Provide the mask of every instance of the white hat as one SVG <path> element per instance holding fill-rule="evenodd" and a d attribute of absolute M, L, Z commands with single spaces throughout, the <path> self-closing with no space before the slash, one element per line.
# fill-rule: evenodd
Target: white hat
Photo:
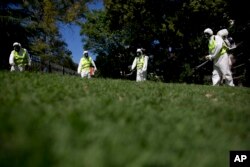
<path fill-rule="evenodd" d="M 228 30 L 227 29 L 223 29 L 219 31 L 218 30 L 217 35 L 218 35 L 222 37 L 227 36 L 228 36 Z"/>
<path fill-rule="evenodd" d="M 20 46 L 21 48 L 21 44 L 17 42 L 14 42 L 13 44 L 13 48 L 15 46 Z"/>
<path fill-rule="evenodd" d="M 143 53 L 142 52 L 142 50 L 141 49 L 137 49 L 136 53 L 137 52 Z"/>
<path fill-rule="evenodd" d="M 88 51 L 84 51 L 83 54 L 88 54 Z"/>
<path fill-rule="evenodd" d="M 210 35 L 213 35 L 213 33 L 212 29 L 208 28 L 207 27 L 204 31 L 204 33 L 206 33 Z"/>

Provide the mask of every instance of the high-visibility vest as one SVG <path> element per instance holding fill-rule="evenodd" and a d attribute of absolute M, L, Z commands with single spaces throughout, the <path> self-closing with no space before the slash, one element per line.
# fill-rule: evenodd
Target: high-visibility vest
<path fill-rule="evenodd" d="M 213 53 L 215 48 L 216 44 L 215 36 L 212 36 L 212 38 L 209 42 L 208 46 L 209 50 L 209 53 Z M 222 54 L 226 53 L 227 49 L 226 45 L 223 41 L 223 44 L 219 54 L 219 56 L 224 55 Z"/>
<path fill-rule="evenodd" d="M 90 69 L 92 62 L 92 61 L 91 57 L 85 58 L 87 57 L 83 57 L 81 60 L 81 69 Z"/>
<path fill-rule="evenodd" d="M 222 55 L 228 51 L 229 49 L 224 41 L 223 40 L 223 45 L 221 50 L 220 55 Z"/>
<path fill-rule="evenodd" d="M 145 56 L 143 55 L 139 57 L 137 57 L 137 60 L 136 65 L 137 69 L 142 69 L 144 64 L 144 60 Z"/>
<path fill-rule="evenodd" d="M 17 65 L 27 65 L 28 63 L 28 59 L 27 50 L 22 48 L 21 48 L 19 52 L 18 52 L 14 50 L 12 51 L 14 54 L 14 63 Z"/>

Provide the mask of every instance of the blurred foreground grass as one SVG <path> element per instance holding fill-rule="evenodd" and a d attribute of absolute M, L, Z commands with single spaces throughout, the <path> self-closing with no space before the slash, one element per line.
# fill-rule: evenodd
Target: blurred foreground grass
<path fill-rule="evenodd" d="M 250 150 L 250 88 L 217 87 L 197 85 L 175 84 L 158 83 L 154 82 L 137 83 L 133 81 L 104 79 L 82 79 L 78 77 L 50 74 L 28 73 L 18 73 L 0 72 L 0 167 L 7 167 L 84 167 L 114 167 L 142 167 L 189 167 L 193 166 L 200 167 L 220 167 L 229 166 L 229 150 Z"/>

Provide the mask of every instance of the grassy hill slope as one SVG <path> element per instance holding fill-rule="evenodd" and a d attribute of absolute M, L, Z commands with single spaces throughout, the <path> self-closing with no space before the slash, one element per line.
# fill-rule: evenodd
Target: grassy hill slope
<path fill-rule="evenodd" d="M 12 166 L 41 167 L 97 167 L 101 166 L 108 167 L 114 166 L 121 167 L 157 167 L 187 167 L 191 166 L 202 167 L 218 167 L 229 166 L 229 150 L 250 150 L 250 88 L 215 87 L 199 85 L 171 84 L 151 82 L 138 83 L 126 80 L 94 79 L 89 80 L 76 77 L 51 74 L 21 73 L 0 72 L 0 167 Z"/>

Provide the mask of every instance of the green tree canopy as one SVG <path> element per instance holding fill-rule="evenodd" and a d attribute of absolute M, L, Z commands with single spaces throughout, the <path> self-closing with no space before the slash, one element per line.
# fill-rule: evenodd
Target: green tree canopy
<path fill-rule="evenodd" d="M 58 28 L 59 23 L 63 23 L 68 24 L 73 23 L 77 23 L 83 19 L 85 11 L 87 10 L 86 3 L 92 0 L 41 0 L 43 1 L 36 0 L 30 0 L 32 1 L 24 0 L 19 0 L 15 1 L 11 0 L 4 0 L 0 2 L 0 16 L 1 38 L 4 46 L 2 52 L 3 57 L 1 57 L 1 68 L 8 68 L 8 58 L 11 50 L 13 42 L 17 41 L 27 48 L 29 52 L 33 55 L 39 56 L 45 60 L 49 60 L 62 65 L 63 64 L 72 67 L 73 63 L 71 53 L 67 48 L 66 43 L 62 39 L 60 34 Z"/>
<path fill-rule="evenodd" d="M 153 1 L 145 0 L 131 0 L 127 1 L 119 0 L 104 0 L 104 10 L 89 13 L 86 17 L 86 22 L 83 23 L 82 33 L 84 36 L 85 47 L 93 49 L 100 57 L 96 60 L 100 58 L 103 62 L 103 69 L 106 65 L 110 67 L 109 62 L 113 62 L 118 65 L 118 61 L 125 62 L 126 66 L 131 64 L 136 48 L 141 47 L 146 49 L 147 54 L 152 55 L 152 71 L 151 71 L 163 76 L 165 81 L 170 82 L 196 82 L 203 83 L 203 75 L 211 75 L 211 63 L 209 68 L 198 70 L 195 77 L 193 67 L 204 61 L 204 57 L 207 53 L 207 42 L 203 38 L 203 33 L 204 29 L 209 27 L 214 30 L 215 35 L 221 28 L 227 28 L 232 36 L 239 42 L 243 40 L 245 44 L 250 42 L 246 37 L 249 32 L 249 19 L 243 19 L 244 12 L 236 13 L 247 4 L 241 3 L 239 4 L 233 1 L 219 0 L 212 1 L 206 0 L 202 1 L 196 0 L 191 0 L 187 1 L 181 0 L 157 0 Z M 126 62 L 118 55 L 125 55 Z M 230 25 L 231 20 L 235 21 L 235 25 Z M 241 48 L 246 53 L 250 52 L 245 49 Z M 118 67 L 113 69 L 121 70 Z M 113 61 L 117 58 L 117 61 Z"/>

